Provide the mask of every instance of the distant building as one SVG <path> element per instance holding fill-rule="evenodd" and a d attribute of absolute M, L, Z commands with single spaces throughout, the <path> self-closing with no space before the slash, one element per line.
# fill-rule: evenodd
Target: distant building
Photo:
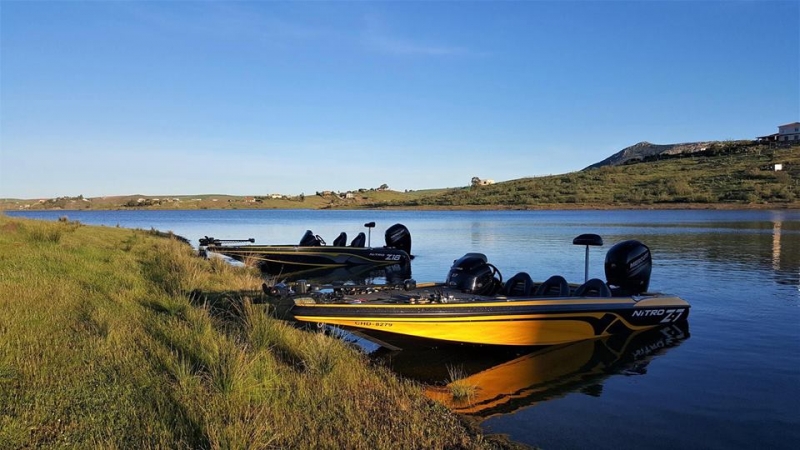
<path fill-rule="evenodd" d="M 778 141 L 796 141 L 800 140 L 800 122 L 795 122 L 788 124 L 779 126 Z"/>
<path fill-rule="evenodd" d="M 756 137 L 759 142 L 777 142 L 800 141 L 800 121 L 778 126 L 778 133 L 765 136 Z"/>
<path fill-rule="evenodd" d="M 483 180 L 478 177 L 473 177 L 471 180 L 471 185 L 474 186 L 484 186 L 491 185 L 495 183 L 495 181 L 491 179 L 487 179 Z"/>
<path fill-rule="evenodd" d="M 774 163 L 773 169 L 774 167 L 774 171 L 782 171 L 783 167 L 783 165 L 779 163 L 775 164 Z"/>

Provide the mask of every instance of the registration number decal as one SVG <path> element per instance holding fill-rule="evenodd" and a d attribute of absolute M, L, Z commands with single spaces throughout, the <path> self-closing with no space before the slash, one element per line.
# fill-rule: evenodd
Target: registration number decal
<path fill-rule="evenodd" d="M 384 322 L 364 321 L 356 321 L 355 324 L 356 326 L 373 327 L 392 327 L 393 324 L 389 322 Z"/>

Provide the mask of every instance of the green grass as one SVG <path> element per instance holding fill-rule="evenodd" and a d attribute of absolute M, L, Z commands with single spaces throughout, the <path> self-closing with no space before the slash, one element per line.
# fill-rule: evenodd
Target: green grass
<path fill-rule="evenodd" d="M 373 206 L 415 208 L 484 208 L 552 209 L 575 208 L 622 208 L 659 207 L 664 208 L 701 207 L 800 207 L 800 146 L 765 146 L 747 141 L 715 143 L 704 154 L 665 157 L 613 167 L 609 166 L 559 175 L 513 180 L 486 186 L 457 188 L 417 198 L 384 202 Z M 770 169 L 773 163 L 783 163 L 787 170 L 776 172 Z"/>
<path fill-rule="evenodd" d="M 254 303 L 261 283 L 258 273 L 194 256 L 193 249 L 176 239 L 147 231 L 12 219 L 0 215 L 0 448 L 342 448 L 487 448 L 513 445 L 485 437 L 442 406 L 426 399 L 417 385 L 399 379 L 345 343 L 317 333 L 300 330 L 270 316 L 267 305 Z"/>

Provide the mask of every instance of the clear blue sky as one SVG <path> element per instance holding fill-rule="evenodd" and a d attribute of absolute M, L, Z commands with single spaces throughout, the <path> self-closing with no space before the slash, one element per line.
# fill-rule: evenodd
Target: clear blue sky
<path fill-rule="evenodd" d="M 0 197 L 24 198 L 137 194 L 164 195 L 218 193 L 239 195 L 294 194 L 376 187 L 384 183 L 396 190 L 467 186 L 473 176 L 499 181 L 579 170 L 641 140 L 661 144 L 708 140 L 749 139 L 776 132 L 778 125 L 800 120 L 800 1 L 734 1 L 316 2 L 84 1 L 54 2 L 1 0 L 0 5 Z"/>

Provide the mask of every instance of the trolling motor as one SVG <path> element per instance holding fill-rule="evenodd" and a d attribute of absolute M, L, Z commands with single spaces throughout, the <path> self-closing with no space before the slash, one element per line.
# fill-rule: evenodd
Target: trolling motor
<path fill-rule="evenodd" d="M 228 240 L 218 239 L 211 237 L 206 236 L 199 239 L 199 248 L 198 255 L 204 258 L 208 258 L 208 254 L 205 247 L 212 246 L 219 246 L 224 243 L 238 243 L 245 242 L 254 243 L 256 239 L 252 238 L 240 240 Z"/>
<path fill-rule="evenodd" d="M 199 246 L 220 245 L 223 243 L 241 243 L 245 242 L 254 243 L 255 239 L 254 238 L 244 239 L 240 239 L 236 240 L 232 239 L 228 240 L 218 239 L 211 237 L 206 236 L 199 239 Z"/>

